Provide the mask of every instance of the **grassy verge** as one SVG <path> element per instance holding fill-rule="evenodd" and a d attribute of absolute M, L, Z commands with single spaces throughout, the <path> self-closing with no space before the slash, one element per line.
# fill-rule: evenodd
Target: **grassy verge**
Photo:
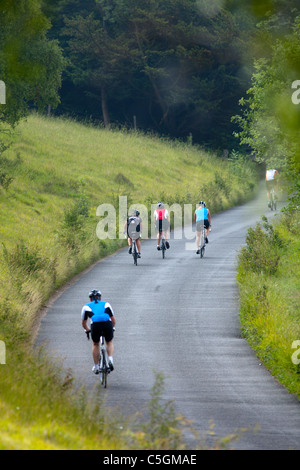
<path fill-rule="evenodd" d="M 170 204 L 174 202 L 195 204 L 200 199 L 205 199 L 212 213 L 243 202 L 252 196 L 256 185 L 255 171 L 236 154 L 227 162 L 186 144 L 165 142 L 155 137 L 120 131 L 107 131 L 61 119 L 48 119 L 32 115 L 28 120 L 21 123 L 11 139 L 10 147 L 0 154 L 0 300 L 0 338 L 6 346 L 6 364 L 0 365 L 0 448 L 60 448 L 67 449 L 78 448 L 119 449 L 142 445 L 149 440 L 143 437 L 139 440 L 127 431 L 110 433 L 110 429 L 115 430 L 114 417 L 104 417 L 99 403 L 87 406 L 85 400 L 72 392 L 72 377 L 62 377 L 58 367 L 47 363 L 46 359 L 33 356 L 31 350 L 32 328 L 45 301 L 70 278 L 97 260 L 124 245 L 124 240 L 99 240 L 96 235 L 97 222 L 96 209 L 101 203 L 111 203 L 117 208 L 118 196 L 127 195 L 128 205 L 140 203 L 148 206 L 161 199 Z M 163 435 L 156 434 L 156 446 L 172 448 L 174 422 Z M 92 425 L 89 417 L 96 414 L 101 425 Z"/>
<path fill-rule="evenodd" d="M 265 219 L 254 228 L 249 230 L 246 245 L 241 252 L 239 258 L 238 280 L 241 297 L 241 320 L 243 333 L 262 361 L 271 372 L 290 392 L 295 394 L 300 398 L 300 290 L 300 214 L 297 210 L 280 215 L 272 225 Z"/>

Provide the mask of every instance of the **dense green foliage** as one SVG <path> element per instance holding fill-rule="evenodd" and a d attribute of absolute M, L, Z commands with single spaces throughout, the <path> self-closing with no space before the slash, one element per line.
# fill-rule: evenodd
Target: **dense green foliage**
<path fill-rule="evenodd" d="M 186 139 L 191 133 L 195 142 L 218 148 L 232 148 L 235 143 L 232 134 L 234 126 L 231 122 L 231 116 L 238 111 L 238 101 L 249 85 L 249 76 L 245 62 L 247 41 L 253 32 L 254 25 L 253 18 L 244 12 L 223 8 L 219 1 L 208 2 L 201 0 L 151 0 L 138 2 L 130 0 L 60 0 L 52 13 L 53 26 L 51 36 L 59 39 L 65 55 L 69 60 L 69 66 L 64 77 L 59 112 L 78 117 L 104 121 L 105 125 L 120 123 L 133 128 L 135 115 L 138 129 L 150 129 L 172 137 Z"/>
<path fill-rule="evenodd" d="M 281 185 L 289 192 L 289 202 L 272 225 L 266 220 L 249 230 L 245 247 L 241 251 L 239 259 L 238 278 L 241 296 L 241 313 L 242 329 L 244 334 L 261 359 L 274 375 L 292 392 L 300 397 L 299 362 L 292 359 L 294 344 L 298 344 L 300 336 L 299 321 L 299 289 L 300 269 L 299 241 L 300 167 L 300 101 L 298 100 L 300 84 L 300 14 L 298 2 L 291 0 L 285 2 L 279 1 L 260 2 L 264 11 L 257 32 L 257 52 L 251 86 L 247 93 L 247 97 L 241 100 L 242 114 L 234 117 L 241 130 L 237 134 L 242 144 L 248 146 L 256 159 L 266 167 L 279 169 Z"/>
<path fill-rule="evenodd" d="M 239 256 L 238 281 L 241 299 L 241 314 L 242 332 L 267 367 L 289 391 L 296 394 L 300 399 L 300 369 L 298 357 L 293 360 L 295 344 L 300 338 L 300 259 L 299 255 L 300 243 L 300 219 L 298 210 L 277 217 L 275 224 L 271 224 L 265 219 L 254 228 L 249 230 L 246 246 L 242 250 Z"/>
<path fill-rule="evenodd" d="M 242 144 L 247 145 L 255 155 L 257 160 L 264 163 L 267 168 L 277 168 L 287 183 L 288 190 L 292 195 L 292 201 L 294 208 L 300 203 L 300 139 L 299 135 L 300 119 L 300 106 L 297 100 L 297 91 L 295 87 L 299 89 L 300 67 L 299 59 L 300 51 L 300 12 L 296 8 L 280 16 L 270 16 L 260 24 L 258 38 L 264 41 L 265 48 L 261 53 L 260 57 L 255 61 L 255 71 L 252 78 L 252 87 L 247 91 L 248 96 L 240 101 L 243 110 L 243 114 L 233 119 L 240 125 L 241 131 L 237 134 Z"/>
<path fill-rule="evenodd" d="M 47 38 L 47 32 L 50 27 L 49 21 L 42 12 L 38 0 L 2 0 L 0 7 L 1 20 L 0 43 L 0 79 L 6 84 L 6 104 L 0 107 L 0 120 L 13 125 L 22 117 L 27 114 L 29 103 L 42 109 L 48 106 L 56 107 L 59 102 L 58 91 L 61 85 L 61 74 L 65 63 L 58 42 Z"/>

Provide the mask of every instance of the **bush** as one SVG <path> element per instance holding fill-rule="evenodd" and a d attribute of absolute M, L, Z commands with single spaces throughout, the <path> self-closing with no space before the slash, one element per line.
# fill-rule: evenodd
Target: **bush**
<path fill-rule="evenodd" d="M 259 223 L 256 224 L 255 228 L 249 228 L 246 240 L 246 246 L 242 248 L 239 256 L 239 260 L 242 266 L 247 270 L 249 269 L 256 273 L 263 272 L 272 275 L 276 273 L 280 257 L 279 249 L 284 245 L 275 229 L 270 225 L 265 217 L 262 216 L 263 224 Z"/>
<path fill-rule="evenodd" d="M 49 264 L 49 260 L 42 255 L 37 247 L 26 245 L 23 240 L 16 244 L 15 248 L 9 251 L 3 243 L 3 250 L 4 258 L 10 270 L 19 271 L 26 275 L 31 275 L 36 273 L 44 268 Z"/>

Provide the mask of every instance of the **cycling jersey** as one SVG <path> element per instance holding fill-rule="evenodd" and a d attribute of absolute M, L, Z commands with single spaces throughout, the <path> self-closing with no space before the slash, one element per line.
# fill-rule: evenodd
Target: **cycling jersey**
<path fill-rule="evenodd" d="M 208 209 L 206 208 L 198 208 L 196 211 L 196 222 L 197 222 L 209 219 L 208 218 Z"/>
<path fill-rule="evenodd" d="M 103 322 L 110 321 L 112 316 L 114 315 L 113 309 L 109 303 L 104 301 L 93 301 L 88 303 L 84 306 L 82 310 L 81 315 L 82 320 L 86 320 L 90 317 L 91 323 Z"/>
<path fill-rule="evenodd" d="M 170 224 L 168 220 L 169 214 L 167 209 L 156 209 L 154 212 L 155 224 L 155 228 L 156 232 L 165 232 L 169 230 Z"/>
<path fill-rule="evenodd" d="M 266 181 L 270 181 L 274 180 L 277 175 L 278 175 L 278 171 L 274 169 L 270 169 L 272 170 L 267 170 L 266 173 L 265 179 Z"/>
<path fill-rule="evenodd" d="M 168 215 L 169 215 L 167 210 L 165 209 L 156 209 L 154 212 L 154 216 L 156 220 L 160 220 L 167 219 Z"/>
<path fill-rule="evenodd" d="M 139 239 L 141 235 L 140 230 L 141 232 L 141 226 L 142 220 L 140 217 L 136 216 L 132 216 L 127 218 L 127 234 L 131 239 L 135 240 Z"/>

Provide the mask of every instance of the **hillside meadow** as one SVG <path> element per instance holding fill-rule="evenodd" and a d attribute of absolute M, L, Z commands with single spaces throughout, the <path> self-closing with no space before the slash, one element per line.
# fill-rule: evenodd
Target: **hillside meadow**
<path fill-rule="evenodd" d="M 234 152 L 227 161 L 188 143 L 160 139 L 156 136 L 130 132 L 124 129 L 110 130 L 77 123 L 71 120 L 32 115 L 19 124 L 12 134 L 2 132 L 4 142 L 7 147 L 0 156 L 0 339 L 6 346 L 6 364 L 0 365 L 0 449 L 84 449 L 143 448 L 147 440 L 147 430 L 133 436 L 124 425 L 124 432 L 112 433 L 107 429 L 115 429 L 115 417 L 104 417 L 99 403 L 87 406 L 81 394 L 74 395 L 72 377 L 68 377 L 46 358 L 32 351 L 34 325 L 38 324 L 41 309 L 50 296 L 73 276 L 103 257 L 125 245 L 125 238 L 100 240 L 95 233 L 99 219 L 96 214 L 97 207 L 107 202 L 118 208 L 118 196 L 126 196 L 129 204 L 143 204 L 149 207 L 161 200 L 168 204 L 195 204 L 203 198 L 213 214 L 252 198 L 256 189 L 257 177 L 254 167 Z M 175 428 L 181 423 L 169 415 L 170 425 L 166 435 L 157 433 L 155 446 L 178 449 L 180 433 Z M 96 408 L 102 427 L 91 424 L 90 416 L 95 414 Z M 87 431 L 90 437 L 88 441 L 84 438 Z"/>

